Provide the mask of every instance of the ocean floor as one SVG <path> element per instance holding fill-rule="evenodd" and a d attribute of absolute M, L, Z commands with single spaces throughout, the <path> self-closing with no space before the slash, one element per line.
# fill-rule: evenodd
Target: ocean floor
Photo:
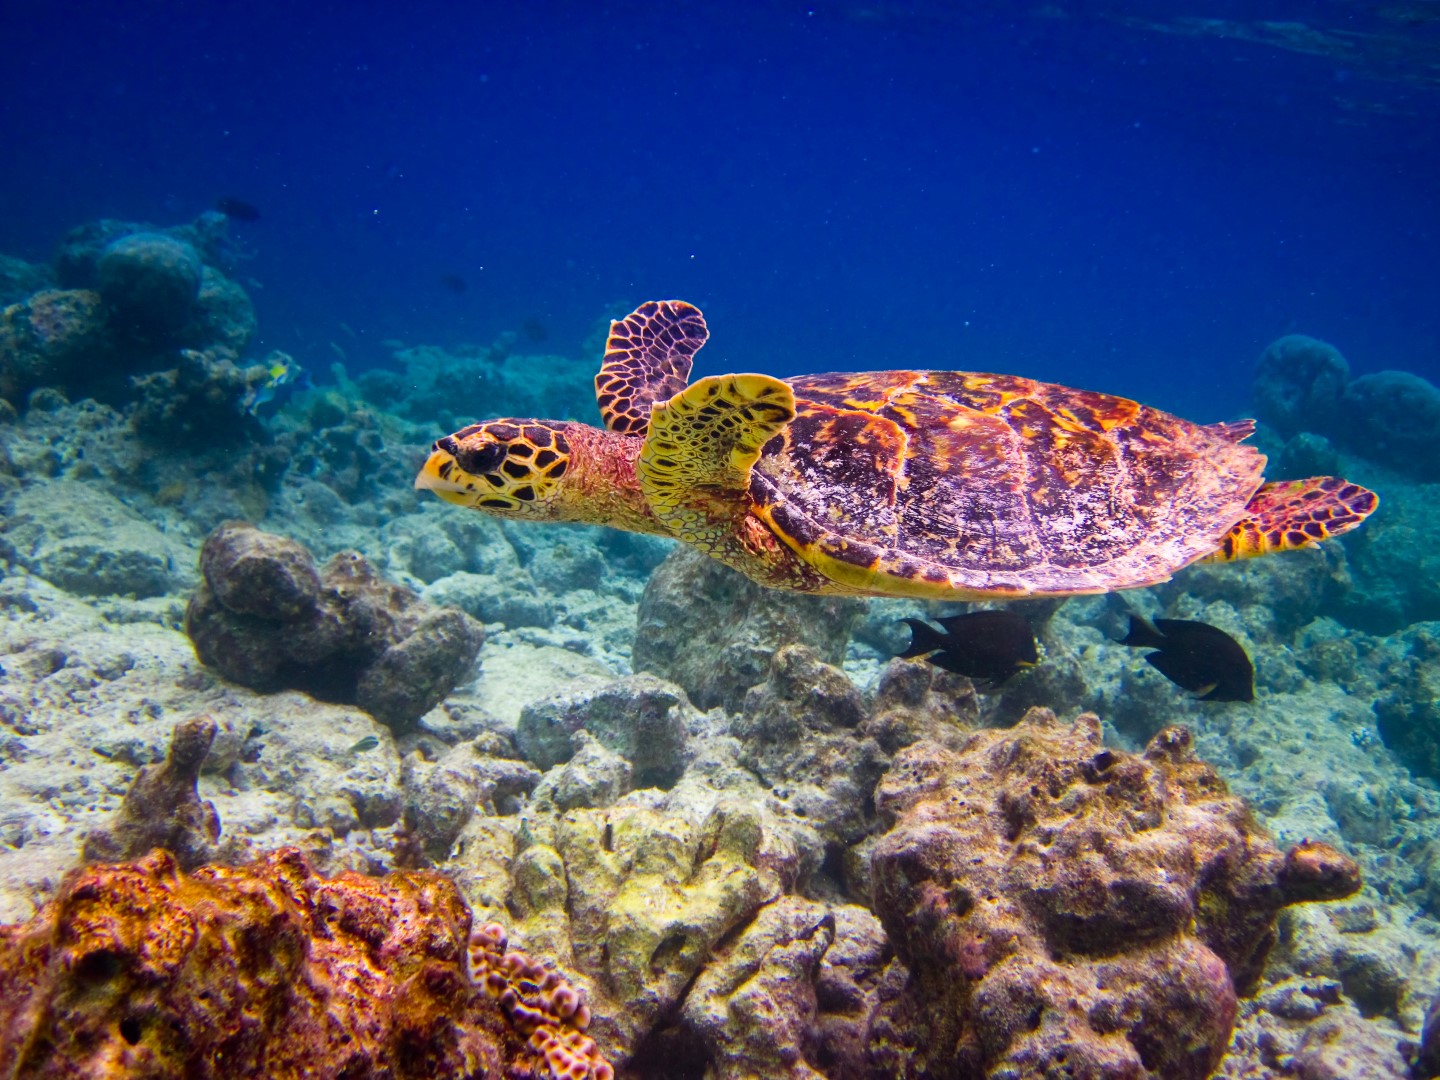
<path fill-rule="evenodd" d="M 972 731 L 1015 725 L 1033 706 L 1052 710 L 1062 728 L 1093 712 L 1107 748 L 1137 754 L 1168 725 L 1185 725 L 1194 746 L 1280 847 L 1323 841 L 1358 863 L 1364 885 L 1344 900 L 1281 905 L 1269 964 L 1244 993 L 1222 1077 L 1406 1077 L 1440 981 L 1440 620 L 1427 536 L 1435 536 L 1440 488 L 1430 479 L 1329 447 L 1346 476 L 1381 492 L 1382 510 L 1346 542 L 1239 565 L 1194 566 L 1160 589 L 1018 606 L 1038 624 L 1044 662 L 989 695 L 920 663 L 892 661 L 908 639 L 900 619 L 962 610 L 900 601 L 825 600 L 767 592 L 672 542 L 597 529 L 500 523 L 413 492 L 410 482 L 431 440 L 476 417 L 462 403 L 484 399 L 488 414 L 592 417 L 591 359 L 520 355 L 510 340 L 471 350 L 397 347 L 394 368 L 300 392 L 270 418 L 191 428 L 146 424 L 146 401 L 41 387 L 0 414 L 0 922 L 30 920 L 107 831 L 141 769 L 164 761 L 177 725 L 207 716 L 217 729 L 197 781 L 221 828 L 203 850 L 232 863 L 293 844 L 324 874 L 424 866 L 452 876 L 478 918 L 506 923 L 515 942 L 561 966 L 590 997 L 598 1044 L 625 1076 L 909 1076 L 897 1057 L 858 1050 L 876 1001 L 901 1000 L 894 910 L 884 907 L 886 831 L 907 820 L 893 771 L 923 744 L 963 758 Z M 430 605 L 459 607 L 484 630 L 476 661 L 442 701 L 413 722 L 385 724 L 354 704 L 235 684 L 200 662 L 185 627 L 206 535 L 233 518 L 300 543 L 321 563 L 347 550 Z M 1213 623 L 1245 645 L 1258 672 L 1254 703 L 1197 702 L 1117 643 L 1130 612 Z M 736 1005 L 752 993 L 801 1019 L 776 1020 L 766 1043 Z M 762 976 L 770 964 L 822 988 L 791 1006 Z M 1271 426 L 1260 437 L 1273 461 L 1315 450 Z M 983 778 L 950 764 L 946 790 L 982 792 Z M 808 959 L 777 959 L 818 927 L 827 928 Z M 890 1046 L 903 1044 L 901 1014 L 890 1012 Z M 1202 926 L 1240 917 L 1198 911 Z"/>

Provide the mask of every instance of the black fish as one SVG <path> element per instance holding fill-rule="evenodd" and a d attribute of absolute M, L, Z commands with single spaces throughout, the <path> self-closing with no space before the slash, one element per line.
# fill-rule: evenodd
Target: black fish
<path fill-rule="evenodd" d="M 548 333 L 544 324 L 538 317 L 531 316 L 522 323 L 522 329 L 529 343 L 538 344 L 544 342 L 548 339 Z"/>
<path fill-rule="evenodd" d="M 1153 624 L 1131 614 L 1129 632 L 1119 643 L 1128 646 L 1160 650 L 1146 655 L 1144 659 L 1171 681 L 1207 701 L 1253 701 L 1254 670 L 1250 659 L 1242 646 L 1232 637 L 1214 626 L 1199 621 L 1156 619 Z"/>
<path fill-rule="evenodd" d="M 237 197 L 226 196 L 216 200 L 214 208 L 232 220 L 247 222 L 254 222 L 259 220 L 261 216 L 260 210 L 254 205 Z"/>
<path fill-rule="evenodd" d="M 983 610 L 937 620 L 946 632 L 941 634 L 927 623 L 917 619 L 902 620 L 911 628 L 912 638 L 909 646 L 900 656 L 905 659 L 925 656 L 929 663 L 987 684 L 991 688 L 997 688 L 1020 670 L 1038 664 L 1039 656 L 1033 631 L 1024 617 L 1010 610 Z"/>
<path fill-rule="evenodd" d="M 467 291 L 468 285 L 464 278 L 457 274 L 451 273 L 445 273 L 440 276 L 440 282 L 444 287 L 457 294 L 462 294 Z"/>

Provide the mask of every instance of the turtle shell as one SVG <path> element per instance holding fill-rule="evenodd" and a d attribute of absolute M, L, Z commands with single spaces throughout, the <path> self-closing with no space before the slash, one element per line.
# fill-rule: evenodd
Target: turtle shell
<path fill-rule="evenodd" d="M 750 476 L 752 509 L 803 559 L 835 582 L 858 591 L 951 598 L 1095 593 L 1158 583 L 1217 548 L 1261 483 L 1265 456 L 1241 443 L 1254 423 L 1197 425 L 1126 399 L 1011 376 L 958 372 L 890 372 L 812 375 L 786 380 L 798 398 L 796 419 L 767 443 Z"/>

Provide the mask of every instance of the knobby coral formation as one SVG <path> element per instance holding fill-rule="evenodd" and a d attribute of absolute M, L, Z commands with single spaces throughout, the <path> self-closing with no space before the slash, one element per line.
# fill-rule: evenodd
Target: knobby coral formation
<path fill-rule="evenodd" d="M 891 826 L 872 855 L 876 910 L 911 977 L 903 995 L 883 1006 L 872 1029 L 873 1051 L 900 1076 L 1068 1076 L 1204 1080 L 1221 1060 L 1236 1016 L 1237 997 L 1253 988 L 1275 936 L 1275 916 L 1285 904 L 1350 896 L 1361 884 L 1355 863 L 1323 844 L 1305 842 L 1285 854 L 1275 848 L 1211 768 L 1192 754 L 1184 728 L 1166 728 L 1139 757 L 1103 746 L 1098 718 L 1086 713 L 1066 727 L 1047 710 L 1034 709 L 1012 730 L 979 730 L 958 753 L 924 741 L 902 751 L 876 793 L 877 811 Z"/>
<path fill-rule="evenodd" d="M 185 625 L 200 660 L 233 681 L 264 691 L 286 688 L 303 690 L 323 700 L 359 706 L 399 732 L 408 729 L 470 674 L 484 637 L 481 625 L 456 608 L 431 606 L 405 587 L 384 581 L 360 554 L 339 553 L 318 572 L 307 549 L 292 540 L 263 532 L 244 522 L 228 522 L 213 531 L 202 547 L 200 562 L 204 582 L 189 602 Z"/>
<path fill-rule="evenodd" d="M 506 952 L 503 932 L 490 926 L 470 937 L 470 913 L 453 884 L 436 873 L 395 873 L 376 879 L 348 873 L 329 879 L 318 877 L 296 849 L 282 849 L 244 868 L 209 867 L 187 877 L 163 850 L 130 864 L 95 865 L 78 871 L 30 924 L 0 927 L 0 1075 L 36 1077 L 266 1077 L 513 1078 L 517 1080 L 608 1080 L 614 1073 L 583 1032 L 589 1011 L 574 987 L 523 954 Z"/>

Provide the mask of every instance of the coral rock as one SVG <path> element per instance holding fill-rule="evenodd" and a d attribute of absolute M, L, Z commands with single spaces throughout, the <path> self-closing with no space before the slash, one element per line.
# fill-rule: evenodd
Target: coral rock
<path fill-rule="evenodd" d="M 586 1007 L 573 987 L 522 954 L 506 954 L 502 936 L 488 931 L 482 949 L 471 949 L 469 912 L 452 883 L 435 874 L 395 873 L 379 880 L 346 873 L 332 879 L 318 878 L 297 850 L 283 849 L 245 868 L 207 868 L 187 877 L 163 851 L 131 864 L 91 866 L 71 876 L 58 895 L 29 924 L 0 928 L 0 1074 L 41 1078 L 130 1076 L 160 1078 L 438 1077 L 608 1080 L 613 1074 L 583 1032 Z M 483 954 L 479 985 L 470 977 L 477 951 Z"/>
<path fill-rule="evenodd" d="M 0 397 L 18 405 L 29 391 L 37 387 L 68 384 L 80 374 L 86 362 L 102 359 L 106 326 L 103 302 L 97 293 L 86 290 L 51 290 L 42 291 L 0 312 Z"/>
<path fill-rule="evenodd" d="M 456 608 L 435 608 L 404 587 L 383 581 L 359 554 L 339 553 L 318 573 L 308 552 L 295 542 L 260 531 L 244 522 L 229 522 L 214 530 L 202 547 L 200 563 L 204 581 L 187 608 L 186 628 L 200 660 L 233 681 L 264 691 L 288 688 L 303 690 L 322 700 L 359 706 L 399 733 L 409 729 L 471 673 L 484 637 L 481 626 Z"/>
<path fill-rule="evenodd" d="M 688 758 L 689 723 L 696 714 L 681 688 L 646 673 L 615 680 L 586 679 L 521 709 L 515 741 L 525 758 L 543 769 L 569 761 L 578 748 L 574 735 L 583 728 L 603 746 L 632 763 L 634 786 L 669 789 L 680 778 Z"/>
<path fill-rule="evenodd" d="M 84 858 L 95 861 L 117 861 L 134 858 L 159 847 L 173 853 L 180 868 L 187 871 L 219 858 L 220 819 L 212 803 L 200 799 L 196 787 L 202 767 L 217 732 L 215 720 L 202 715 L 176 725 L 166 760 L 160 765 L 146 766 L 140 770 L 112 823 L 85 837 Z"/>
<path fill-rule="evenodd" d="M 875 794 L 878 812 L 892 827 L 874 848 L 875 908 L 912 979 L 904 994 L 884 1007 L 876 1030 L 893 1032 L 915 1060 L 904 1075 L 1131 1078 L 1152 1075 L 1174 1080 L 1203 1080 L 1224 1054 L 1241 994 L 1252 989 L 1275 937 L 1275 915 L 1285 903 L 1347 896 L 1360 885 L 1354 863 L 1323 845 L 1306 843 L 1286 856 L 1273 846 L 1211 768 L 1193 756 L 1185 729 L 1165 728 L 1140 757 L 1103 746 L 1099 721 L 1088 713 L 1067 727 L 1046 710 L 1034 709 L 1013 729 L 977 731 L 958 753 L 922 741 L 901 752 Z"/>
<path fill-rule="evenodd" d="M 753 771 L 777 798 L 799 816 L 815 824 L 836 850 L 863 837 L 874 826 L 869 796 L 890 762 L 876 741 L 860 731 L 867 714 L 862 696 L 842 670 L 822 662 L 811 647 L 787 644 L 774 655 L 768 680 L 747 693 L 741 715 L 731 724 L 731 732 L 742 744 L 741 764 Z"/>
<path fill-rule="evenodd" d="M 1349 364 L 1336 348 L 1322 341 L 1303 335 L 1290 335 L 1271 342 L 1260 358 L 1253 390 L 1258 417 L 1288 438 L 1302 431 L 1330 434 L 1339 416 L 1341 402 L 1349 380 Z"/>
<path fill-rule="evenodd" d="M 741 710 L 747 689 L 765 680 L 773 653 L 787 643 L 810 645 L 824 662 L 837 665 L 843 661 L 851 627 L 863 609 L 860 601 L 851 598 L 780 593 L 761 586 L 694 549 L 681 546 L 652 573 L 640 603 L 633 654 L 634 670 L 653 672 L 680 685 L 698 708 L 705 711 L 718 705 L 733 713 Z"/>
<path fill-rule="evenodd" d="M 198 254 L 190 244 L 162 234 L 141 232 L 125 236 L 111 242 L 101 255 L 98 263 L 99 291 L 112 311 L 115 327 L 124 335 L 141 339 L 165 339 L 185 326 L 193 316 L 200 291 L 203 266 Z"/>

